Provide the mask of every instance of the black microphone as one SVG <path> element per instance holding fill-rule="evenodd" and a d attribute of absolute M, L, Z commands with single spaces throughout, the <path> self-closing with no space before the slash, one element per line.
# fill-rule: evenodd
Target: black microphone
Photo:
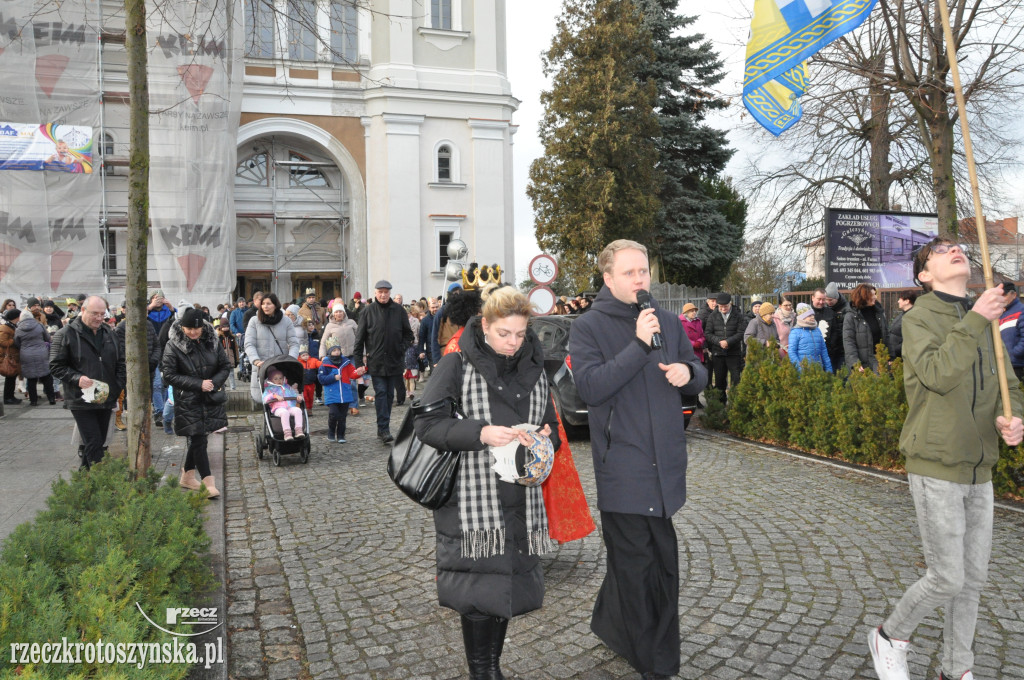
<path fill-rule="evenodd" d="M 653 308 L 653 299 L 648 290 L 639 290 L 636 295 L 637 301 L 637 305 L 640 311 Z M 663 339 L 661 333 L 654 333 L 651 340 L 651 347 L 654 349 L 662 349 L 663 345 Z"/>

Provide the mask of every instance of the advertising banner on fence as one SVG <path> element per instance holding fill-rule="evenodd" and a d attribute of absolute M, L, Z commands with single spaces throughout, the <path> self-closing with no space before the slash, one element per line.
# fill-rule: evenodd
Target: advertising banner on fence
<path fill-rule="evenodd" d="M 0 122 L 0 170 L 45 170 L 75 173 L 92 173 L 92 128 L 84 126 L 47 124 L 41 125 Z"/>
<path fill-rule="evenodd" d="M 837 283 L 842 288 L 851 288 L 861 283 L 870 283 L 884 288 L 901 287 L 914 287 L 912 259 L 914 249 L 930 240 L 938 234 L 938 219 L 936 214 L 834 209 L 828 208 L 825 215 L 826 281 Z"/>

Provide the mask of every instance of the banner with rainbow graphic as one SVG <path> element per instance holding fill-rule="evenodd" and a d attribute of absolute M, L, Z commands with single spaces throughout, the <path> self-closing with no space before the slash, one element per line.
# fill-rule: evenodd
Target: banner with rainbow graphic
<path fill-rule="evenodd" d="M 47 124 L 42 125 L 0 122 L 0 170 L 18 170 L 51 171 L 73 173 L 93 173 L 92 152 L 93 128 L 86 126 Z"/>

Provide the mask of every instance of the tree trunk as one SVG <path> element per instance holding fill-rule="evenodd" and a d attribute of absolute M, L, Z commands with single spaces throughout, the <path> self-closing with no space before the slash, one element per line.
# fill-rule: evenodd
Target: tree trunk
<path fill-rule="evenodd" d="M 948 113 L 948 99 L 944 96 L 935 101 L 936 108 L 934 117 L 929 121 L 928 128 L 930 139 L 926 140 L 932 160 L 933 176 L 932 180 L 940 235 L 948 237 L 957 235 L 959 231 L 953 165 L 954 124 Z"/>
<path fill-rule="evenodd" d="M 137 477 L 145 475 L 151 463 L 150 441 L 153 422 L 151 417 L 152 389 L 149 372 L 146 332 L 147 289 L 148 285 L 147 262 L 149 223 L 149 100 L 147 76 L 147 41 L 145 0 L 125 0 L 127 71 L 129 94 L 130 148 L 128 210 L 126 297 L 127 307 L 127 332 L 126 336 L 128 416 L 128 459 Z"/>
<path fill-rule="evenodd" d="M 869 199 L 867 206 L 869 210 L 886 211 L 890 209 L 890 191 L 892 183 L 891 170 L 892 165 L 889 159 L 891 146 L 890 113 L 891 94 L 882 82 L 880 75 L 884 71 L 885 57 L 884 52 L 880 52 L 871 66 L 869 81 L 870 118 L 868 124 L 869 146 L 870 150 L 869 163 Z"/>

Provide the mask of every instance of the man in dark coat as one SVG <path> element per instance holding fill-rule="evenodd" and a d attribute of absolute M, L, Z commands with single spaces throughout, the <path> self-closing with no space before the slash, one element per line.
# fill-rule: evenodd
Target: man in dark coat
<path fill-rule="evenodd" d="M 83 303 L 81 313 L 54 335 L 50 350 L 50 372 L 53 377 L 62 381 L 65 399 L 78 428 L 83 443 L 82 463 L 85 468 L 102 459 L 104 442 L 107 435 L 111 413 L 126 382 L 126 370 L 124 354 L 120 349 L 114 329 L 103 321 L 108 304 L 101 296 L 90 296 Z M 109 385 L 109 392 L 103 401 L 85 401 L 82 391 L 93 386 L 97 380 Z"/>
<path fill-rule="evenodd" d="M 392 285 L 386 279 L 376 283 L 375 301 L 362 309 L 359 320 L 356 335 L 353 362 L 357 368 L 365 364 L 371 376 L 375 394 L 375 406 L 377 417 L 377 436 L 389 445 L 394 439 L 390 432 L 390 416 L 396 390 L 402 388 L 405 350 L 413 343 L 414 338 L 405 309 L 390 299 Z"/>
<path fill-rule="evenodd" d="M 598 261 L 605 283 L 588 312 L 572 324 L 569 344 L 577 390 L 589 407 L 591 441 L 603 535 L 607 552 L 607 573 L 596 600 L 591 626 L 596 635 L 648 679 L 676 675 L 680 665 L 678 602 L 679 565 L 676 532 L 671 518 L 685 503 L 687 462 L 682 395 L 697 395 L 706 385 L 707 375 L 676 316 L 655 303 L 653 308 L 640 311 L 636 304 L 637 291 L 650 289 L 650 274 L 646 247 L 633 241 L 619 240 L 607 245 Z M 664 348 L 653 350 L 652 341 L 655 333 L 660 333 Z"/>
<path fill-rule="evenodd" d="M 725 394 L 727 387 L 727 373 L 729 385 L 733 387 L 740 381 L 743 357 L 743 335 L 748 321 L 742 312 L 733 308 L 731 296 L 725 292 L 718 294 L 716 310 L 709 315 L 705 329 L 706 345 L 711 355 L 711 367 L 713 374 L 714 388 Z"/>

